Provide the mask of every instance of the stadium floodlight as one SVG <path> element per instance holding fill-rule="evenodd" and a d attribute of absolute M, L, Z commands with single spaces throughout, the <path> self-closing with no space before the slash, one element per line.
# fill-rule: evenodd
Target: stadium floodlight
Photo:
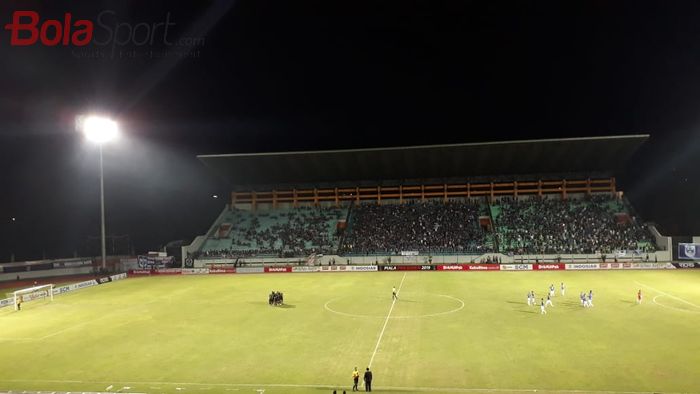
<path fill-rule="evenodd" d="M 79 126 L 87 139 L 100 145 L 111 141 L 117 138 L 119 134 L 119 128 L 117 122 L 111 119 L 105 117 L 90 115 L 79 120 Z"/>
<path fill-rule="evenodd" d="M 104 181 L 102 148 L 104 144 L 114 140 L 119 136 L 119 128 L 117 122 L 109 118 L 95 115 L 89 115 L 87 116 L 80 116 L 76 118 L 76 128 L 83 133 L 88 140 L 97 144 L 99 147 L 100 189 L 101 229 L 101 266 L 103 270 L 106 268 L 106 246 L 105 223 L 104 198 Z"/>

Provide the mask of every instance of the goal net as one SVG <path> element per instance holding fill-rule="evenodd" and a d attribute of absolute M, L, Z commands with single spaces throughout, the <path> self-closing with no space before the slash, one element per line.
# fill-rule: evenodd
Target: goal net
<path fill-rule="evenodd" d="M 53 294 L 54 284 L 48 284 L 46 285 L 41 285 L 15 291 L 12 294 L 14 305 L 14 309 L 17 310 L 19 309 L 18 304 L 35 300 L 40 299 L 48 299 L 53 301 Z"/>

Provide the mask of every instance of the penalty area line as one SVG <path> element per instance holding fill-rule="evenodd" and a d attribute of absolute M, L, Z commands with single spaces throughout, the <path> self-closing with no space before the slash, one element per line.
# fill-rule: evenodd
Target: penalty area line
<path fill-rule="evenodd" d="M 700 306 L 694 304 L 686 300 L 676 296 L 669 294 L 637 281 L 635 281 L 635 283 L 665 296 L 669 297 L 686 304 L 694 307 L 700 309 Z"/>

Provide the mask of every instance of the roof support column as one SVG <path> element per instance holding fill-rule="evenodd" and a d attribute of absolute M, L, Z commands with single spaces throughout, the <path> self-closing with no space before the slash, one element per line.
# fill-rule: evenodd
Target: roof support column
<path fill-rule="evenodd" d="M 566 179 L 563 179 L 562 184 L 562 188 L 561 186 L 562 192 L 562 198 L 563 200 L 567 200 L 567 183 Z"/>

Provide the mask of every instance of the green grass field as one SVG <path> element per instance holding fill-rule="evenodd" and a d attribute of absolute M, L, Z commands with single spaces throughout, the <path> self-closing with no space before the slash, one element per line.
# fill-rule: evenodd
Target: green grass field
<path fill-rule="evenodd" d="M 422 272 L 183 276 L 128 279 L 55 297 L 55 302 L 39 301 L 26 303 L 22 311 L 0 310 L 0 390 L 104 391 L 111 385 L 111 391 L 161 393 L 225 393 L 245 392 L 284 393 L 330 393 L 334 388 L 350 392 L 352 367 L 365 368 L 372 359 L 374 391 L 398 393 L 441 392 L 700 392 L 700 271 L 539 272 Z M 539 307 L 526 306 L 526 292 L 532 289 L 542 296 L 551 282 L 558 291 L 548 315 L 539 315 Z M 286 307 L 268 307 L 267 296 L 271 290 L 284 291 Z M 578 302 L 578 292 L 593 289 L 595 308 L 583 309 Z M 392 309 L 391 286 L 400 287 L 399 300 Z M 641 288 L 645 297 L 641 306 L 635 303 L 636 291 Z M 561 281 L 567 283 L 567 294 L 563 298 L 557 289 Z"/>

